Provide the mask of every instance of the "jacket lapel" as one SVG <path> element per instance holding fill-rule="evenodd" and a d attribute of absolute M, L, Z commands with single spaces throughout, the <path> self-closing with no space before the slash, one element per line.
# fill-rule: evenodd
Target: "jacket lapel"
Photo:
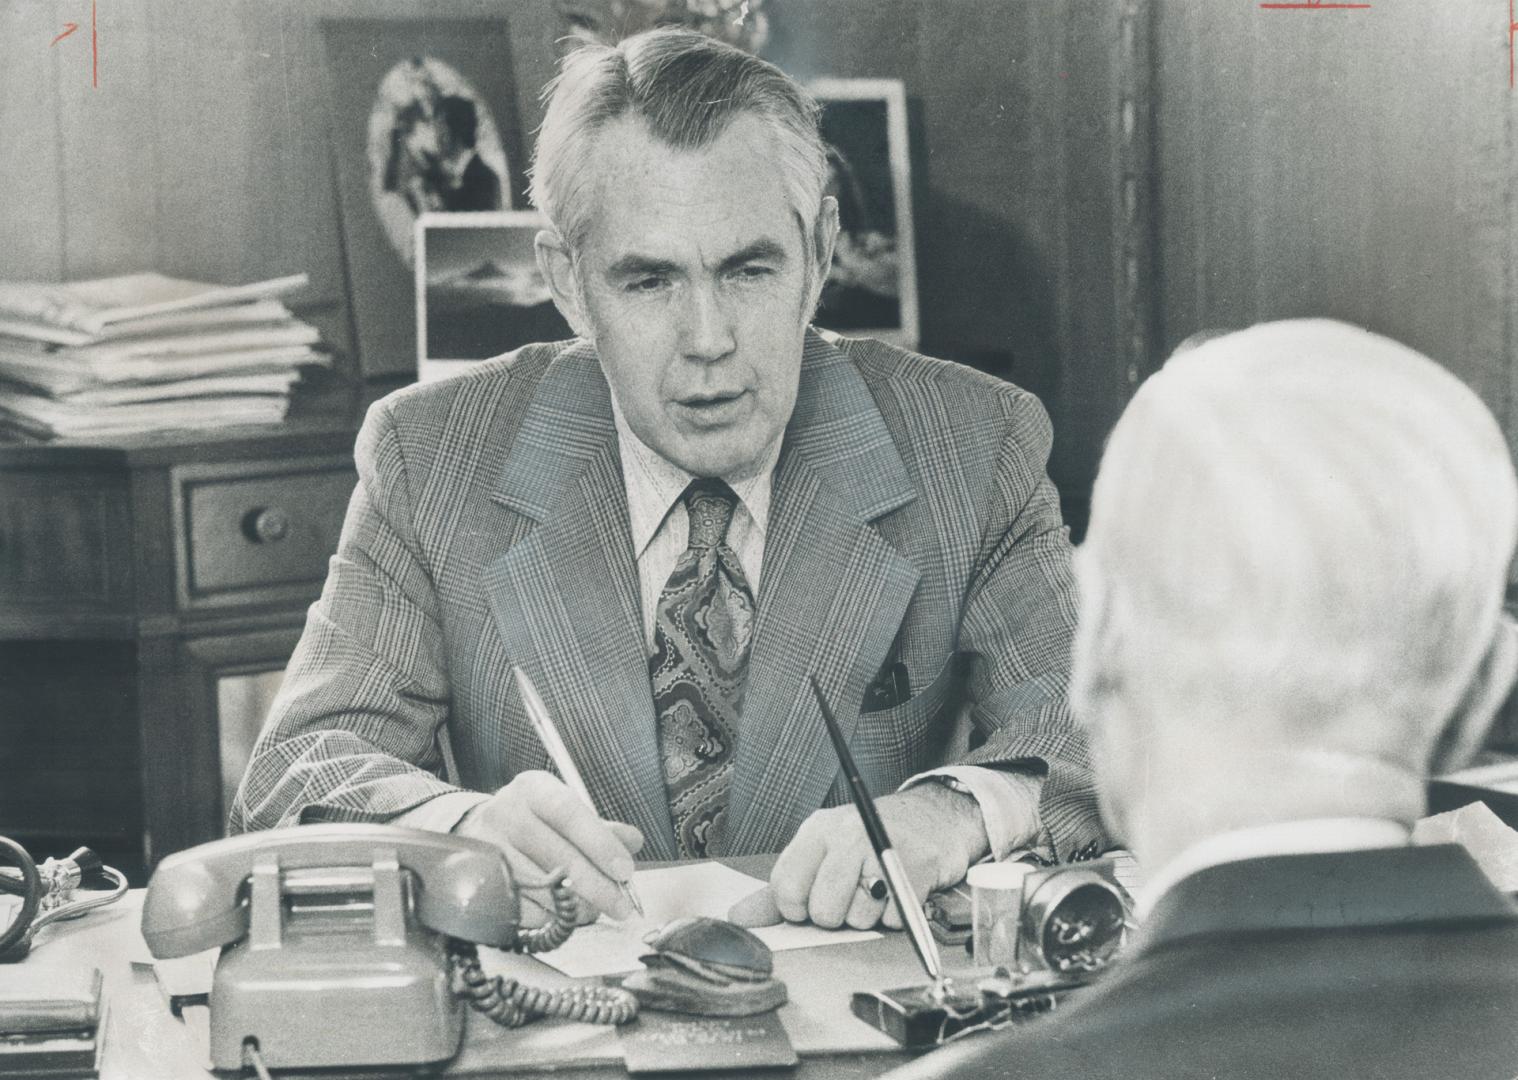
<path fill-rule="evenodd" d="M 543 374 L 493 498 L 538 523 L 535 529 L 487 568 L 482 580 L 508 656 L 528 674 L 542 695 L 603 816 L 636 824 L 645 834 L 644 858 L 677 858 L 657 744 L 636 573 L 629 530 L 625 490 L 607 386 L 592 348 L 582 343 L 556 358 Z"/>
<path fill-rule="evenodd" d="M 725 847 L 729 855 L 778 850 L 812 810 L 819 808 L 840 770 L 806 677 L 814 674 L 847 738 L 853 733 L 866 686 L 886 657 L 918 583 L 918 570 L 880 535 L 872 522 L 915 498 L 915 489 L 866 384 L 846 356 L 809 332 L 804 353 L 799 396 L 776 469 L 749 674 L 733 777 Z"/>

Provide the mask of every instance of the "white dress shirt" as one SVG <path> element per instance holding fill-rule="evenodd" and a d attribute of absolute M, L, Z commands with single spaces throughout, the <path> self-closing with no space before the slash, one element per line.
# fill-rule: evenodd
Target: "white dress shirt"
<path fill-rule="evenodd" d="M 689 544 L 689 517 L 681 495 L 696 477 L 665 459 L 635 436 L 613 399 L 613 410 L 626 489 L 631 539 L 638 572 L 646 647 L 652 655 L 658 602 L 666 583 Z M 779 455 L 780 443 L 778 439 L 766 452 L 757 474 L 747 479 L 728 482 L 738 499 L 725 541 L 737 556 L 755 600 L 759 593 L 774 467 Z"/>
<path fill-rule="evenodd" d="M 1343 852 L 1407 846 L 1412 842 L 1408 828 L 1396 821 L 1377 818 L 1347 817 L 1280 822 L 1217 834 L 1187 848 L 1152 873 L 1145 873 L 1145 882 L 1135 902 L 1135 915 L 1140 920 L 1145 918 L 1164 894 L 1185 878 L 1202 870 L 1231 862 L 1276 856 Z"/>
<path fill-rule="evenodd" d="M 649 448 L 631 429 L 613 395 L 612 406 L 626 491 L 631 539 L 639 580 L 646 649 L 652 654 L 658 600 L 669 577 L 688 545 L 689 516 L 680 496 L 695 477 Z M 1042 780 L 1036 776 L 973 766 L 945 766 L 910 777 L 903 788 L 937 777 L 950 779 L 980 805 L 993 859 L 1033 844 L 1037 838 L 1016 827 L 1018 822 L 1036 822 Z M 750 478 L 728 482 L 740 500 L 728 529 L 727 542 L 736 554 L 756 601 L 759 595 L 774 468 L 780 452 L 780 439 L 765 452 L 761 468 Z M 396 817 L 395 824 L 438 831 L 450 831 L 469 809 L 489 797 L 476 791 L 444 794 Z"/>

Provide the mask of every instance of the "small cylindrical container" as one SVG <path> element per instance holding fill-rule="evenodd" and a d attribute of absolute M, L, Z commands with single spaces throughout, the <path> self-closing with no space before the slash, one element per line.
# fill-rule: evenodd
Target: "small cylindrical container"
<path fill-rule="evenodd" d="M 972 911 L 972 956 L 976 966 L 1004 966 L 1015 970 L 1024 879 L 1035 868 L 1025 863 L 1009 861 L 978 864 L 969 868 L 966 880 L 971 889 Z"/>

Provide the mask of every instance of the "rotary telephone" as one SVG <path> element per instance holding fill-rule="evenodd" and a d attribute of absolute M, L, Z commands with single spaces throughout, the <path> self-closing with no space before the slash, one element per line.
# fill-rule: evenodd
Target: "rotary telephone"
<path fill-rule="evenodd" d="M 221 946 L 210 994 L 210 1051 L 216 1069 L 416 1065 L 447 1061 L 462 1044 L 464 1003 L 511 1028 L 543 1014 L 600 1023 L 622 1023 L 636 1015 L 636 1000 L 624 990 L 593 986 L 543 992 L 480 970 L 477 943 L 520 952 L 548 951 L 563 943 L 573 930 L 579 904 L 559 871 L 550 877 L 555 910 L 548 926 L 520 930 L 519 898 L 501 851 L 474 839 L 384 825 L 302 825 L 216 841 L 165 858 L 152 876 L 143 908 L 142 931 L 152 955 L 165 960 Z"/>

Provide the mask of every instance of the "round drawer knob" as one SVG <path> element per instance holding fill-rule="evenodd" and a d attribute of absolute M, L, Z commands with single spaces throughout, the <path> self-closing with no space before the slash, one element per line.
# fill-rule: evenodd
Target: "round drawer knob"
<path fill-rule="evenodd" d="M 242 524 L 243 530 L 250 540 L 256 543 L 273 543 L 282 540 L 288 535 L 290 528 L 290 520 L 288 514 L 278 507 L 259 507 L 251 510 L 244 516 Z"/>

